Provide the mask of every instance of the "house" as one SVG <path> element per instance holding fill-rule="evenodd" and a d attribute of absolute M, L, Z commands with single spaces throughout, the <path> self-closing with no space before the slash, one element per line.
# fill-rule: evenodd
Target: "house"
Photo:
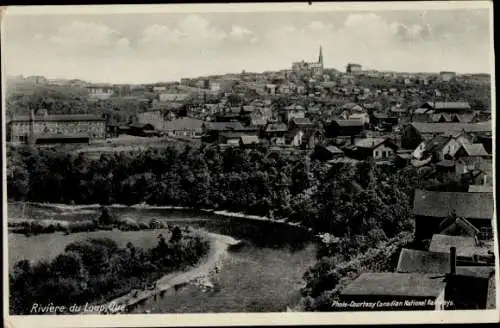
<path fill-rule="evenodd" d="M 350 304 L 341 310 L 343 311 L 386 311 L 390 310 L 395 311 L 435 310 L 444 308 L 446 281 L 445 276 L 436 277 L 436 274 L 420 273 L 406 273 L 381 272 L 377 273 L 363 273 L 355 280 L 340 292 L 340 301 L 337 306 L 341 307 L 343 303 Z M 358 304 L 358 306 L 352 306 Z"/>
<path fill-rule="evenodd" d="M 231 132 L 226 131 L 219 133 L 217 141 L 218 144 L 221 144 L 234 146 L 238 146 L 240 145 L 241 137 L 246 136 L 245 132 L 241 131 L 242 132 Z"/>
<path fill-rule="evenodd" d="M 350 102 L 352 103 L 347 103 L 342 106 L 342 110 L 347 111 L 350 113 L 362 113 L 366 112 L 366 109 L 360 105 L 355 103 L 354 103 Z"/>
<path fill-rule="evenodd" d="M 409 109 L 398 106 L 392 106 L 390 110 L 391 115 L 395 117 L 403 117 L 408 115 L 408 110 Z"/>
<path fill-rule="evenodd" d="M 240 138 L 239 143 L 241 147 L 251 148 L 259 144 L 260 142 L 260 140 L 258 136 L 256 135 L 242 135 Z"/>
<path fill-rule="evenodd" d="M 476 184 L 487 185 L 493 185 L 493 165 L 491 159 L 486 159 L 482 157 L 461 157 L 456 160 L 455 165 L 455 173 L 458 175 L 472 174 Z M 477 178 L 481 175 L 480 179 Z"/>
<path fill-rule="evenodd" d="M 303 106 L 299 105 L 292 105 L 285 107 L 283 111 L 283 118 L 285 122 L 289 122 L 294 119 L 297 118 L 305 118 L 305 109 Z"/>
<path fill-rule="evenodd" d="M 388 138 L 373 138 L 369 137 L 369 138 L 360 139 L 355 142 L 355 144 L 345 148 L 344 151 L 347 156 L 360 160 L 363 160 L 371 157 L 372 158 L 377 161 L 382 160 L 388 160 L 392 159 L 395 155 L 396 151 L 398 147 Z"/>
<path fill-rule="evenodd" d="M 429 247 L 429 252 L 434 252 L 449 253 L 450 247 L 455 247 L 456 251 L 457 261 L 466 265 L 475 265 L 483 263 L 490 264 L 494 264 L 493 245 L 491 242 L 479 240 L 479 237 L 463 236 L 453 236 L 441 234 L 434 234 L 432 237 Z"/>
<path fill-rule="evenodd" d="M 293 118 L 290 123 L 291 130 L 292 129 L 297 128 L 303 130 L 308 130 L 313 128 L 315 126 L 314 125 L 310 120 L 309 118 Z"/>
<path fill-rule="evenodd" d="M 263 137 L 269 141 L 272 144 L 282 145 L 286 143 L 285 137 L 288 131 L 288 128 L 286 124 L 282 123 L 268 123 L 263 132 Z"/>
<path fill-rule="evenodd" d="M 258 134 L 258 128 L 248 127 L 244 127 L 241 122 L 205 122 L 202 124 L 203 136 L 203 140 L 206 142 L 212 142 L 216 141 L 220 139 L 219 137 L 221 133 L 228 132 L 245 132 L 253 134 Z M 240 137 L 238 135 L 237 139 Z"/>
<path fill-rule="evenodd" d="M 157 136 L 161 135 L 159 133 L 152 124 L 146 123 L 135 123 L 131 125 L 130 124 L 128 134 L 135 136 L 148 137 Z"/>
<path fill-rule="evenodd" d="M 438 135 L 428 141 L 424 141 L 417 147 L 413 153 L 413 157 L 419 159 L 431 157 L 433 161 L 439 162 L 448 159 L 452 159 L 455 155 L 462 145 L 462 143 L 469 143 L 468 139 L 466 139 L 460 135 L 452 136 Z"/>
<path fill-rule="evenodd" d="M 454 102 L 433 101 L 431 102 L 427 102 L 422 105 L 421 108 L 426 108 L 432 110 L 436 113 L 441 113 L 439 112 L 448 113 L 463 113 L 470 112 L 472 109 L 469 103 L 464 101 Z"/>
<path fill-rule="evenodd" d="M 268 121 L 259 116 L 253 115 L 250 119 L 250 126 L 258 128 L 262 128 L 266 126 L 267 122 Z"/>
<path fill-rule="evenodd" d="M 393 126 L 398 124 L 400 122 L 399 121 L 398 117 L 392 117 L 384 113 L 377 112 L 373 112 L 370 118 L 371 122 L 376 128 L 376 129 L 380 129 L 384 131 L 392 131 Z"/>
<path fill-rule="evenodd" d="M 485 193 L 451 192 L 446 192 L 430 191 L 417 189 L 415 192 L 413 206 L 413 213 L 415 217 L 415 238 L 418 240 L 430 239 L 434 233 L 438 232 L 441 222 L 445 219 L 451 216 L 457 216 L 466 219 L 479 229 L 484 228 L 491 229 L 492 225 L 493 211 L 493 198 L 491 194 Z"/>
<path fill-rule="evenodd" d="M 329 161 L 335 159 L 340 158 L 344 156 L 344 152 L 336 146 L 332 145 L 327 146 L 323 145 L 316 145 L 312 154 L 311 153 L 311 158 L 313 159 L 317 159 L 323 161 Z"/>
<path fill-rule="evenodd" d="M 165 117 L 164 113 L 158 110 L 159 111 L 149 111 L 136 114 L 136 122 L 145 124 L 148 123 L 154 126 L 156 130 L 161 130 L 165 128 L 165 124 L 167 123 L 167 119 Z"/>
<path fill-rule="evenodd" d="M 353 63 L 349 63 L 346 68 L 346 74 L 352 74 L 352 75 L 356 74 L 360 74 L 362 71 L 362 65 Z"/>
<path fill-rule="evenodd" d="M 197 119 L 189 117 L 183 117 L 171 121 L 167 121 L 163 127 L 163 129 L 168 135 L 173 136 L 181 136 L 185 137 L 198 138 L 202 136 L 203 132 L 203 127 L 204 121 Z"/>
<path fill-rule="evenodd" d="M 335 120 L 326 126 L 326 135 L 331 138 L 341 136 L 352 136 L 359 135 L 363 131 L 365 127 L 362 120 Z"/>
<path fill-rule="evenodd" d="M 114 90 L 112 86 L 107 84 L 95 84 L 87 86 L 87 89 L 89 93 L 89 98 L 99 100 L 109 99 L 114 93 Z"/>
<path fill-rule="evenodd" d="M 461 262 L 459 257 L 455 256 L 459 249 L 450 247 L 449 252 L 437 252 L 403 249 L 400 254 L 397 270 L 398 273 L 413 273 L 434 274 L 436 279 L 440 279 L 445 275 L 446 279 L 445 298 L 454 303 L 453 309 L 471 309 L 480 308 L 485 309 L 488 297 L 488 289 L 490 285 L 495 283 L 494 278 L 495 270 L 491 263 L 472 263 Z"/>
<path fill-rule="evenodd" d="M 265 89 L 269 95 L 275 95 L 276 93 L 277 85 L 273 84 L 267 84 L 265 87 Z"/>

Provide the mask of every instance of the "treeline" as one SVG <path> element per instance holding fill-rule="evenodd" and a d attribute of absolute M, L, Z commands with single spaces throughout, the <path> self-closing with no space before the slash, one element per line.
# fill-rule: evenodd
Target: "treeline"
<path fill-rule="evenodd" d="M 164 236 L 160 234 L 157 246 L 147 250 L 136 247 L 130 242 L 123 248 L 119 247 L 115 241 L 106 238 L 92 239 L 82 242 L 75 242 L 68 245 L 64 252 L 51 261 L 43 261 L 33 264 L 26 260 L 18 262 L 10 274 L 10 313 L 23 315 L 29 314 L 33 304 L 56 304 L 60 305 L 79 304 L 100 304 L 125 294 L 134 289 L 142 289 L 152 284 L 163 275 L 195 264 L 209 252 L 209 242 L 200 235 L 180 235 L 174 232 L 168 242 Z"/>
<path fill-rule="evenodd" d="M 72 204 L 108 204 L 117 203 L 129 205 L 141 203 L 218 209 L 299 221 L 317 231 L 333 233 L 337 236 L 351 236 L 376 230 L 380 234 L 390 237 L 409 227 L 411 221 L 411 204 L 415 187 L 436 187 L 444 190 L 457 187 L 460 183 L 434 170 L 399 169 L 392 165 L 381 166 L 369 161 L 361 162 L 357 165 L 343 164 L 328 166 L 318 161 L 310 160 L 304 155 L 288 155 L 270 151 L 266 148 L 247 150 L 235 147 L 221 150 L 218 146 L 203 146 L 196 148 L 186 147 L 183 151 L 172 147 L 161 149 L 150 149 L 134 154 L 124 153 L 104 154 L 98 159 L 90 160 L 83 154 L 62 153 L 54 149 L 9 148 L 7 152 L 8 165 L 7 184 L 9 199 Z"/>

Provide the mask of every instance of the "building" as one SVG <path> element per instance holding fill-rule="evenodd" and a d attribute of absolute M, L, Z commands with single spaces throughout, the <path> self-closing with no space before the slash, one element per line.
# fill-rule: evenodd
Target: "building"
<path fill-rule="evenodd" d="M 189 94 L 183 93 L 160 93 L 158 96 L 158 100 L 161 102 L 181 102 L 186 100 L 189 98 Z"/>
<path fill-rule="evenodd" d="M 471 139 L 465 133 L 461 133 L 454 136 L 450 135 L 438 135 L 431 139 L 427 141 L 422 142 L 413 153 L 413 157 L 419 159 L 431 157 L 435 161 L 441 161 L 447 159 L 451 159 L 455 157 L 456 153 L 460 148 L 464 144 L 471 144 Z"/>
<path fill-rule="evenodd" d="M 446 281 L 445 276 L 436 277 L 436 274 L 420 273 L 406 273 L 381 272 L 377 273 L 363 273 L 354 281 L 341 291 L 339 305 L 334 304 L 334 306 L 339 307 L 344 303 L 349 304 L 360 304 L 359 307 L 348 306 L 341 311 L 386 311 L 390 310 L 399 311 L 406 310 L 410 311 L 421 310 L 439 310 L 444 308 Z"/>
<path fill-rule="evenodd" d="M 492 229 L 493 210 L 494 206 L 492 193 L 445 192 L 421 190 L 415 190 L 413 206 L 413 213 L 415 217 L 415 238 L 418 240 L 430 239 L 432 235 L 438 232 L 440 224 L 443 220 L 452 216 L 456 216 L 461 217 L 467 220 L 479 229 L 483 228 L 488 229 Z"/>
<path fill-rule="evenodd" d="M 353 63 L 349 63 L 346 68 L 346 73 L 350 75 L 354 75 L 359 74 L 362 72 L 362 65 Z"/>
<path fill-rule="evenodd" d="M 101 100 L 108 99 L 113 95 L 114 91 L 112 86 L 111 85 L 103 84 L 95 84 L 93 85 L 87 86 L 87 89 L 89 93 L 89 97 L 92 99 Z"/>
<path fill-rule="evenodd" d="M 57 140 L 62 140 L 65 135 L 72 136 L 85 136 L 91 139 L 103 139 L 106 135 L 106 128 L 105 119 L 100 116 L 83 114 L 63 115 L 55 115 L 35 116 L 33 110 L 29 116 L 21 116 L 15 117 L 7 123 L 8 128 L 7 137 L 11 142 L 30 142 L 30 135 L 34 140 L 45 136 L 49 136 L 53 139 L 54 136 L 59 136 Z"/>
<path fill-rule="evenodd" d="M 455 236 L 440 234 L 433 234 L 429 247 L 430 252 L 449 254 L 450 247 L 455 247 L 457 251 L 456 250 L 457 261 L 462 264 L 465 265 L 494 264 L 493 245 L 492 243 L 486 240 L 479 240 L 480 233 L 473 236 Z"/>
<path fill-rule="evenodd" d="M 154 126 L 152 124 L 146 123 L 134 123 L 129 126 L 128 134 L 135 136 L 145 137 L 149 137 L 160 136 L 160 132 L 156 130 Z"/>
<path fill-rule="evenodd" d="M 268 140 L 271 144 L 278 145 L 284 145 L 286 142 L 286 138 L 285 140 L 288 130 L 288 128 L 286 124 L 282 123 L 268 123 L 264 130 L 262 134 L 264 139 Z"/>
<path fill-rule="evenodd" d="M 405 128 L 406 133 L 417 134 L 423 139 L 427 139 L 436 135 L 446 135 L 458 133 L 463 132 L 470 134 L 484 135 L 485 134 L 491 134 L 492 128 L 491 122 L 471 123 L 433 123 L 413 122 Z"/>
<path fill-rule="evenodd" d="M 283 119 L 285 122 L 289 122 L 293 120 L 294 119 L 301 119 L 305 118 L 305 109 L 303 106 L 299 105 L 292 105 L 285 107 L 283 110 Z"/>
<path fill-rule="evenodd" d="M 311 153 L 311 158 L 313 159 L 317 159 L 321 161 L 329 161 L 335 159 L 341 158 L 344 156 L 344 152 L 336 146 L 332 145 L 327 146 L 323 145 L 316 145 L 312 154 Z"/>
<path fill-rule="evenodd" d="M 326 136 L 330 138 L 342 136 L 353 136 L 358 135 L 364 130 L 365 126 L 362 120 L 357 119 L 355 120 L 336 120 L 332 121 L 328 126 L 327 124 L 326 132 Z"/>
<path fill-rule="evenodd" d="M 176 119 L 170 121 L 166 121 L 162 129 L 168 134 L 166 135 L 175 136 L 195 138 L 200 138 L 203 133 L 203 127 L 204 121 L 197 119 L 189 117 L 184 117 Z"/>
<path fill-rule="evenodd" d="M 452 81 L 456 78 L 456 74 L 455 72 L 447 71 L 442 71 L 439 73 L 439 77 L 440 81 L 444 82 L 448 82 Z"/>
<path fill-rule="evenodd" d="M 152 125 L 156 128 L 154 129 L 160 130 L 164 129 L 165 125 L 166 125 L 167 121 L 165 118 L 164 113 L 160 111 L 147 111 L 149 112 L 144 112 L 136 114 L 136 123 L 140 123 L 145 124 L 147 123 Z"/>
<path fill-rule="evenodd" d="M 386 161 L 394 158 L 396 152 L 398 148 L 390 139 L 386 138 L 365 138 L 357 140 L 354 144 L 349 146 L 344 149 L 345 154 L 350 157 L 360 160 L 364 160 L 370 157 L 377 161 L 383 160 Z"/>
<path fill-rule="evenodd" d="M 316 62 L 307 62 L 303 61 L 297 62 L 292 63 L 292 71 L 297 74 L 302 74 L 323 75 L 324 69 L 324 68 L 322 48 L 320 45 L 318 61 Z"/>
<path fill-rule="evenodd" d="M 427 102 L 422 105 L 421 108 L 427 108 L 428 110 L 432 110 L 436 113 L 453 113 L 457 114 L 470 112 L 472 109 L 469 103 L 464 101 L 449 102 L 441 101 L 430 101 L 432 102 Z"/>

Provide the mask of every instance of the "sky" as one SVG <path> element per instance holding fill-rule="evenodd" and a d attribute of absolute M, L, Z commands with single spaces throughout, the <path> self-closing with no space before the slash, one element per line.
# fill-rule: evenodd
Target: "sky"
<path fill-rule="evenodd" d="M 7 75 L 41 75 L 51 78 L 77 78 L 92 82 L 123 83 L 143 83 L 178 80 L 183 77 L 193 77 L 215 74 L 287 69 L 295 61 L 317 61 L 320 44 L 323 49 L 325 67 L 344 71 L 348 62 L 359 63 L 366 69 L 387 70 L 409 72 L 436 72 L 448 70 L 464 73 L 487 73 L 491 71 L 490 60 L 491 44 L 489 14 L 488 9 L 454 9 L 456 10 L 354 11 L 250 12 L 216 13 L 212 12 L 88 14 L 7 15 L 4 24 L 4 68 Z"/>

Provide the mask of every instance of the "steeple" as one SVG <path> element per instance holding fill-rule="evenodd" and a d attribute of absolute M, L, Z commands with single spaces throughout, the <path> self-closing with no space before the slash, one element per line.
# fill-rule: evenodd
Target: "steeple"
<path fill-rule="evenodd" d="M 322 47 L 320 44 L 319 54 L 319 58 L 318 63 L 322 65 L 320 66 L 323 66 L 323 58 Z"/>

